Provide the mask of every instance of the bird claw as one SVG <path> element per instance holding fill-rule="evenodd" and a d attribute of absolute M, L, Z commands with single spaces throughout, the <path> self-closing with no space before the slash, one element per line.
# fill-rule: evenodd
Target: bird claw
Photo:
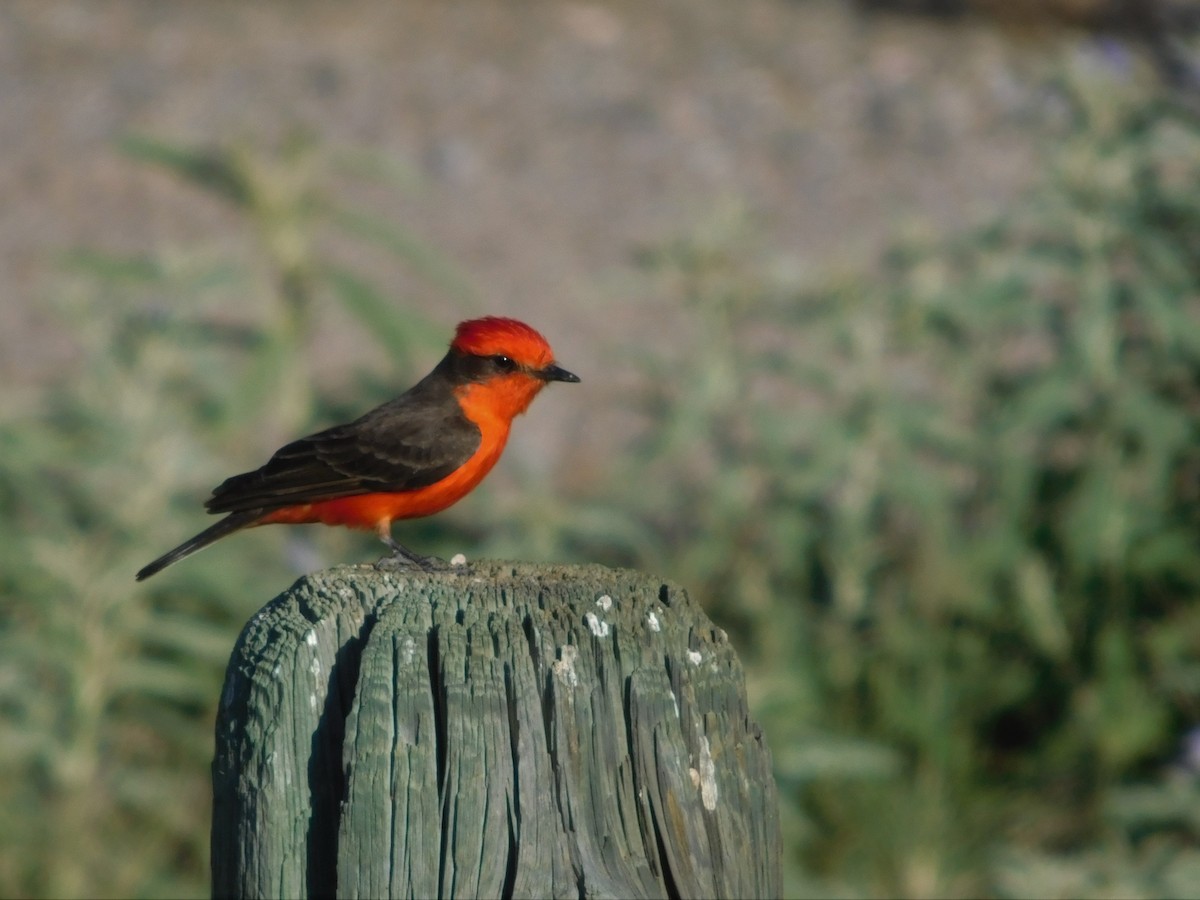
<path fill-rule="evenodd" d="M 395 569 L 403 569 L 416 570 L 430 573 L 450 571 L 456 567 L 444 559 L 434 556 L 424 556 L 413 553 L 406 549 L 402 551 L 396 550 L 378 560 L 375 564 L 376 570 Z"/>

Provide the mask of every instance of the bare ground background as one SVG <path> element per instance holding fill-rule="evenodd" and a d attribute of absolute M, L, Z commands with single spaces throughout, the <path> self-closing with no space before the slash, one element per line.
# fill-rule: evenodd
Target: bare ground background
<path fill-rule="evenodd" d="M 667 312 L 622 289 L 620 277 L 635 246 L 677 236 L 736 202 L 755 214 L 768 240 L 803 265 L 855 258 L 907 221 L 950 228 L 1008 200 L 1029 179 L 1029 147 L 1046 115 L 1036 84 L 1042 55 L 1072 51 L 1062 37 L 1013 42 L 987 22 L 861 16 L 843 3 L 496 4 L 17 2 L 0 7 L 0 193 L 0 290 L 5 298 L 0 370 L 9 384 L 37 378 L 68 352 L 39 310 L 59 252 L 79 245 L 132 254 L 196 241 L 236 252 L 239 237 L 222 207 L 118 152 L 117 141 L 133 132 L 197 145 L 244 141 L 268 148 L 299 129 L 334 147 L 370 147 L 411 170 L 418 184 L 399 207 L 376 211 L 407 223 L 459 264 L 477 290 L 477 309 L 438 310 L 447 325 L 469 312 L 488 310 L 528 316 L 557 338 L 562 358 L 585 359 L 608 340 L 629 340 Z M 329 365 L 337 367 L 338 343 L 331 336 Z"/>

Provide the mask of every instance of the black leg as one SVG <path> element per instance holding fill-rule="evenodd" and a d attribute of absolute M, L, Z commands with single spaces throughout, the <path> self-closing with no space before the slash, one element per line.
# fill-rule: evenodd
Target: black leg
<path fill-rule="evenodd" d="M 391 554 L 380 559 L 376 564 L 376 568 L 415 568 L 425 571 L 438 571 L 450 568 L 447 562 L 437 557 L 420 555 L 410 550 L 392 538 L 390 534 L 380 534 L 380 539 L 392 550 Z"/>

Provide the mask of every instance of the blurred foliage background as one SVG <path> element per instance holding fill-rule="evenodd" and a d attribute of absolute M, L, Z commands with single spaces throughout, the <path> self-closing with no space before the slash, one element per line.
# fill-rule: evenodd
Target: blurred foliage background
<path fill-rule="evenodd" d="M 790 896 L 1182 897 L 1200 895 L 1200 203 L 1200 124 L 1183 84 L 1138 82 L 1063 63 L 1043 85 L 1058 111 L 1037 152 L 1034 187 L 969 229 L 903 229 L 882 250 L 798 270 L 743 202 L 721 203 L 687 232 L 641 246 L 622 286 L 687 323 L 668 340 L 606 348 L 611 365 L 629 373 L 626 398 L 642 427 L 581 477 L 565 459 L 550 471 L 514 465 L 516 490 L 483 489 L 469 513 L 408 525 L 403 540 L 425 551 L 603 562 L 668 573 L 695 594 L 740 647 L 754 706 L 773 747 L 783 807 Z M 5 393 L 0 426 L 0 896 L 193 896 L 206 894 L 211 727 L 223 668 L 240 625 L 298 572 L 379 553 L 371 537 L 266 528 L 135 589 L 132 572 L 202 524 L 200 499 L 247 457 L 246 433 L 270 447 L 383 401 L 437 360 L 447 336 L 440 322 L 355 267 L 362 253 L 382 253 L 463 317 L 488 309 L 467 277 L 414 223 L 387 221 L 340 199 L 347 180 L 402 195 L 414 186 L 381 152 L 337 152 L 302 132 L 274 144 L 190 144 L 142 134 L 124 140 L 126 156 L 233 210 L 249 252 L 235 259 L 198 245 L 127 254 L 65 247 L 49 303 L 77 349 L 75 362 L 34 389 Z M 316 309 L 334 309 L 357 333 L 363 360 L 349 383 L 324 389 L 307 361 L 321 338 Z"/>

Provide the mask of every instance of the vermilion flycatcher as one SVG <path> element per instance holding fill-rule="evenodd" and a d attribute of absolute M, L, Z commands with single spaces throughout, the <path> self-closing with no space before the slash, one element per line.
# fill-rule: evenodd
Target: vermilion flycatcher
<path fill-rule="evenodd" d="M 228 534 L 248 527 L 277 523 L 319 523 L 374 530 L 400 561 L 421 567 L 430 561 L 397 544 L 390 533 L 392 521 L 430 515 L 449 507 L 475 488 L 500 458 L 514 417 L 524 412 L 541 389 L 550 381 L 577 382 L 581 379 L 557 366 L 550 346 L 536 330 L 512 318 L 486 317 L 460 323 L 446 356 L 429 374 L 407 392 L 349 423 L 328 429 L 285 445 L 260 469 L 229 478 L 215 489 L 205 508 L 212 513 L 226 513 L 226 517 L 138 571 L 139 582 Z"/>

